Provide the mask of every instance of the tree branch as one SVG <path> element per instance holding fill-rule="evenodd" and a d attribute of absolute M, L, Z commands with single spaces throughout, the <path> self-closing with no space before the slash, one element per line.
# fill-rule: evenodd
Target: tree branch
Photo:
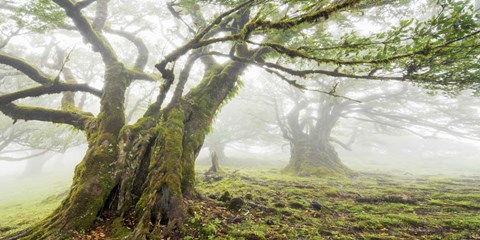
<path fill-rule="evenodd" d="M 137 49 L 138 53 L 137 57 L 135 62 L 134 69 L 138 71 L 142 71 L 145 67 L 148 61 L 149 56 L 149 52 L 147 47 L 142 39 L 137 37 L 133 34 L 122 30 L 117 30 L 106 27 L 104 29 L 106 32 L 114 34 L 122 37 L 133 43 Z"/>
<path fill-rule="evenodd" d="M 167 3 L 167 8 L 174 18 L 178 19 L 183 24 L 186 26 L 190 33 L 195 34 L 196 32 L 193 28 L 189 26 L 187 22 L 181 17 L 180 13 L 175 10 L 174 7 L 176 5 L 175 2 L 171 2 Z"/>
<path fill-rule="evenodd" d="M 247 24 L 242 31 L 246 41 L 250 35 L 254 30 L 259 29 L 267 30 L 268 29 L 275 29 L 279 30 L 286 29 L 306 23 L 313 23 L 317 22 L 321 19 L 328 19 L 332 14 L 348 8 L 353 6 L 356 4 L 361 2 L 361 0 L 346 0 L 341 3 L 321 8 L 312 12 L 308 13 L 295 17 L 284 20 L 273 22 L 275 21 L 271 21 L 260 19 L 258 19 Z"/>
<path fill-rule="evenodd" d="M 169 102 L 169 107 L 175 106 L 182 96 L 184 88 L 185 85 L 189 78 L 191 69 L 193 66 L 196 60 L 202 56 L 198 54 L 197 53 L 196 55 L 195 52 L 189 56 L 180 74 L 179 79 L 170 103 Z M 206 67 L 210 67 L 212 66 L 208 66 Z"/>
<path fill-rule="evenodd" d="M 169 73 L 166 69 L 168 63 L 176 61 L 180 57 L 187 53 L 188 51 L 212 44 L 212 43 L 221 42 L 225 41 L 238 39 L 241 35 L 233 35 L 220 38 L 212 39 L 201 41 L 202 38 L 215 26 L 221 23 L 224 18 L 241 9 L 244 8 L 254 2 L 253 0 L 249 0 L 245 2 L 230 10 L 223 13 L 214 19 L 211 24 L 204 28 L 205 29 L 193 37 L 191 40 L 168 55 L 159 63 L 154 66 L 163 74 L 165 73 L 168 77 Z"/>
<path fill-rule="evenodd" d="M 27 121 L 30 120 L 36 120 L 57 123 L 72 125 L 74 127 L 81 130 L 86 130 L 86 126 L 88 122 L 94 120 L 94 117 L 90 114 L 82 114 L 74 112 L 70 112 L 58 110 L 49 109 L 38 107 L 23 106 L 10 103 L 5 105 L 0 105 L 0 111 L 14 120 L 14 122 L 19 119 Z"/>
<path fill-rule="evenodd" d="M 97 0 L 85 0 L 81 1 L 75 4 L 75 7 L 79 8 L 77 9 L 82 9 L 87 7 L 96 1 Z"/>
<path fill-rule="evenodd" d="M 64 83 L 58 82 L 60 83 L 46 85 L 27 89 L 3 95 L 0 96 L 0 105 L 7 104 L 14 101 L 22 98 L 31 97 L 37 97 L 42 95 L 60 93 L 65 91 L 76 92 L 78 91 L 90 93 L 98 97 L 101 97 L 103 91 L 95 89 L 91 87 L 86 84 L 70 84 Z"/>
<path fill-rule="evenodd" d="M 38 153 L 29 155 L 24 157 L 14 157 L 0 156 L 0 161 L 14 162 L 18 161 L 22 161 L 37 157 L 42 155 L 48 152 L 50 150 L 46 149 L 48 150 L 44 150 Z"/>
<path fill-rule="evenodd" d="M 52 83 L 54 81 L 51 79 L 45 74 L 40 70 L 21 59 L 12 56 L 4 53 L 0 52 L 0 63 L 10 66 L 25 74 L 26 75 L 34 81 L 43 85 Z"/>
<path fill-rule="evenodd" d="M 108 13 L 108 1 L 110 0 L 96 0 L 96 7 L 95 18 L 92 24 L 93 29 L 99 32 L 103 29 L 104 26 L 107 19 Z"/>
<path fill-rule="evenodd" d="M 351 151 L 352 149 L 351 150 L 351 145 L 349 145 L 345 143 L 334 137 L 330 137 L 329 141 L 333 143 L 336 143 L 337 144 L 346 150 Z"/>
<path fill-rule="evenodd" d="M 294 76 L 303 77 L 303 78 L 313 74 L 320 74 L 328 76 L 337 77 L 341 77 L 355 79 L 382 80 L 392 80 L 403 81 L 407 78 L 403 77 L 387 76 L 358 75 L 350 74 L 334 71 L 322 70 L 318 69 L 298 70 L 279 65 L 274 63 L 268 62 L 256 62 L 250 59 L 240 57 L 229 54 L 225 54 L 220 52 L 213 51 L 205 54 L 211 54 L 219 56 L 227 57 L 235 61 L 246 63 L 257 66 L 264 69 L 275 69 L 289 74 Z"/>
<path fill-rule="evenodd" d="M 107 65 L 111 65 L 118 61 L 116 54 L 110 44 L 101 33 L 94 30 L 94 29 L 85 16 L 80 12 L 81 8 L 80 8 L 70 0 L 52 0 L 57 4 L 65 10 L 68 17 L 70 17 L 81 34 L 93 47 L 93 51 L 100 53 L 105 64 Z"/>
<path fill-rule="evenodd" d="M 128 73 L 130 81 L 138 80 L 153 81 L 158 81 L 162 79 L 162 78 L 159 73 L 153 74 L 149 74 L 142 71 L 139 71 L 135 69 L 126 69 L 126 70 Z"/>

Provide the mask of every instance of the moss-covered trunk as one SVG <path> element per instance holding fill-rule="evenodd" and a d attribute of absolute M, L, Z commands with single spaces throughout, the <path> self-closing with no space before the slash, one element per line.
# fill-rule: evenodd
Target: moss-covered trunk
<path fill-rule="evenodd" d="M 291 141 L 290 148 L 291 154 L 290 161 L 284 171 L 290 173 L 301 176 L 314 176 L 337 175 L 341 175 L 349 173 L 350 171 L 340 160 L 337 153 L 334 148 L 329 142 L 328 140 L 316 140 L 314 141 L 306 138 L 304 139 L 296 139 Z"/>
<path fill-rule="evenodd" d="M 73 185 L 67 198 L 52 216 L 31 229 L 6 239 L 65 239 L 76 232 L 88 231 L 95 224 L 111 225 L 113 237 L 126 237 L 130 239 L 160 239 L 165 235 L 176 237 L 181 236 L 181 228 L 186 216 L 183 199 L 197 196 L 194 187 L 194 162 L 202 146 L 205 136 L 208 132 L 216 112 L 222 103 L 234 89 L 237 78 L 246 66 L 236 63 L 215 66 L 207 73 L 201 83 L 178 101 L 160 111 L 159 118 L 145 117 L 139 120 L 135 125 L 125 126 L 123 121 L 123 109 L 109 102 L 102 105 L 101 119 L 108 122 L 91 123 L 90 146 L 83 161 L 76 167 Z M 115 115 L 118 110 L 122 114 Z"/>
<path fill-rule="evenodd" d="M 121 220 L 133 220 L 135 226 L 129 226 L 134 230 L 128 235 L 128 239 L 160 239 L 166 236 L 180 237 L 182 234 L 180 230 L 186 216 L 183 202 L 184 198 L 197 197 L 194 187 L 195 174 L 194 169 L 194 162 L 203 144 L 205 136 L 208 132 L 217 110 L 234 88 L 238 75 L 244 70 L 244 65 L 236 63 L 231 63 L 221 66 L 217 66 L 207 73 L 203 81 L 194 89 L 176 103 L 170 105 L 163 110 L 159 121 L 154 126 L 148 118 L 143 119 L 135 126 L 125 128 L 120 146 L 125 146 L 120 155 L 119 162 L 121 171 L 118 175 L 118 184 L 114 196 L 109 198 L 111 202 L 108 204 Z"/>
<path fill-rule="evenodd" d="M 76 167 L 73 182 L 68 195 L 59 208 L 55 210 L 51 216 L 31 228 L 26 230 L 19 234 L 5 238 L 8 239 L 65 239 L 75 231 L 81 231 L 87 229 L 93 225 L 106 200 L 115 184 L 114 172 L 115 172 L 114 164 L 117 157 L 118 149 L 118 144 L 117 137 L 120 130 L 125 123 L 123 104 L 124 104 L 124 94 L 127 84 L 127 76 L 121 63 L 113 63 L 105 70 L 105 83 L 104 92 L 101 101 L 101 110 L 97 121 L 86 123 L 85 129 L 87 129 L 88 136 L 89 148 L 81 163 Z"/>

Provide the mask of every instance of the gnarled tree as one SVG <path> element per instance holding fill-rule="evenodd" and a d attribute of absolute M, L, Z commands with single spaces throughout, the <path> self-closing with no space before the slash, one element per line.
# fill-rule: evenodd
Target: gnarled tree
<path fill-rule="evenodd" d="M 365 78 L 383 80 L 388 79 L 426 81 L 426 76 L 439 73 L 443 83 L 452 79 L 462 83 L 473 71 L 450 71 L 462 67 L 475 67 L 467 64 L 454 64 L 444 71 L 438 71 L 440 66 L 454 57 L 461 58 L 468 62 L 476 60 L 478 27 L 473 23 L 471 10 L 454 8 L 441 12 L 436 20 L 416 23 L 418 27 L 408 29 L 409 21 L 384 33 L 366 37 L 347 34 L 341 39 L 334 35 L 324 34 L 319 26 L 334 21 L 336 16 L 350 14 L 359 16 L 378 2 L 366 0 L 319 1 L 264 1 L 248 0 L 244 2 L 228 1 L 226 7 L 215 1 L 197 5 L 191 1 L 183 1 L 181 5 L 168 5 L 172 16 L 184 24 L 190 33 L 186 41 L 161 58 L 155 67 L 161 74 L 149 74 L 145 72 L 148 61 L 147 36 L 141 37 L 142 28 L 131 27 L 135 22 L 148 21 L 152 18 L 122 17 L 117 9 L 129 4 L 123 1 L 93 0 L 74 1 L 70 0 L 36 0 L 23 6 L 19 3 L 7 3 L 1 11 L 22 13 L 30 16 L 15 22 L 35 20 L 48 23 L 35 25 L 37 32 L 60 31 L 73 31 L 100 56 L 105 67 L 102 80 L 103 89 L 99 90 L 83 83 L 70 83 L 59 74 L 50 74 L 17 56 L 8 53 L 8 44 L 0 54 L 0 63 L 17 70 L 36 82 L 35 86 L 0 96 L 0 111 L 14 120 L 35 120 L 66 124 L 85 132 L 89 146 L 83 160 L 77 167 L 70 192 L 59 208 L 47 219 L 28 229 L 6 239 L 64 239 L 78 231 L 87 230 L 104 214 L 114 215 L 117 223 L 129 218 L 132 231 L 125 236 L 130 239 L 157 239 L 161 236 L 178 236 L 186 216 L 183 199 L 197 196 L 194 189 L 194 162 L 215 115 L 222 103 L 234 93 L 238 78 L 251 66 L 257 66 L 273 74 L 278 75 L 291 84 L 300 87 L 295 80 L 290 80 L 288 76 L 306 77 L 313 74 L 320 74 L 358 79 Z M 100 112 L 94 115 L 73 107 L 60 110 L 19 104 L 22 99 L 64 92 L 87 92 L 100 98 Z M 125 93 L 135 80 L 161 81 L 157 97 L 138 121 L 130 126 L 125 122 Z M 133 43 L 137 52 L 135 61 L 117 53 L 121 50 L 114 46 L 111 34 Z M 143 10 L 142 14 L 154 13 L 159 2 L 135 1 L 129 5 L 132 10 Z M 190 73 L 197 61 L 201 61 L 205 68 L 202 79 L 189 88 L 185 86 L 193 81 Z M 220 11 L 218 15 L 202 24 L 197 13 L 206 7 Z M 288 63 L 291 59 L 318 64 L 303 68 Z M 190 9 L 191 18 L 183 17 L 175 7 Z M 449 24 L 460 24 L 461 31 L 452 32 Z M 116 21 L 125 25 L 117 27 Z"/>
<path fill-rule="evenodd" d="M 314 92 L 303 93 L 295 89 L 288 89 L 287 93 L 280 94 L 272 101 L 277 113 L 277 121 L 283 136 L 290 144 L 291 157 L 285 172 L 301 175 L 324 175 L 345 174 L 351 172 L 341 161 L 334 147 L 339 146 L 347 150 L 351 150 L 357 136 L 363 130 L 359 123 L 363 122 L 374 126 L 375 132 L 390 134 L 394 131 L 402 131 L 425 138 L 432 138 L 448 135 L 460 138 L 476 140 L 480 139 L 478 132 L 478 116 L 473 116 L 472 107 L 476 106 L 475 98 L 470 96 L 470 104 L 465 100 L 465 96 L 461 99 L 450 99 L 444 96 L 429 96 L 425 90 L 407 83 L 395 84 L 385 82 L 377 84 L 368 81 L 350 82 L 337 79 L 330 84 L 325 81 L 321 82 L 317 80 L 314 88 L 323 91 L 330 91 L 330 94 Z M 350 130 L 342 129 L 343 137 L 338 137 L 338 128 L 341 122 L 350 119 L 354 120 L 342 125 L 353 125 Z M 448 102 L 452 102 L 446 106 L 439 106 L 437 102 Z M 285 105 L 290 109 L 285 112 Z M 340 94 L 344 97 L 333 96 Z"/>

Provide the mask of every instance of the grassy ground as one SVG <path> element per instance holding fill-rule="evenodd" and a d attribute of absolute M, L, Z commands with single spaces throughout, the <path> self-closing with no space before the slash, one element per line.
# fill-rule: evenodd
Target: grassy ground
<path fill-rule="evenodd" d="M 33 176 L 27 177 L 23 176 L 5 177 L 0 177 L 0 237 L 13 232 L 25 228 L 42 219 L 52 212 L 60 203 L 60 202 L 66 194 L 71 180 L 71 173 L 50 173 L 45 176 Z"/>
<path fill-rule="evenodd" d="M 223 175 L 206 177 L 199 169 L 197 188 L 205 200 L 187 201 L 188 210 L 193 216 L 187 224 L 188 239 L 480 239 L 480 177 L 441 178 L 437 177 L 422 177 L 407 175 L 397 176 L 369 173 L 359 173 L 354 176 L 342 178 L 299 178 L 283 175 L 277 170 L 230 170 Z M 24 196 L 22 200 L 0 201 L 0 236 L 25 227 L 48 214 L 59 201 L 68 184 L 58 182 L 56 186 L 40 193 L 40 188 L 37 193 Z"/>
<path fill-rule="evenodd" d="M 194 239 L 309 239 L 480 239 L 480 178 L 459 178 L 455 179 L 407 176 L 395 176 L 367 173 L 361 173 L 345 178 L 298 178 L 281 175 L 276 169 L 271 171 L 249 171 L 229 172 L 222 178 L 203 178 L 198 184 L 201 192 L 211 200 L 193 206 L 197 215 L 192 224 L 200 228 Z M 238 211 L 228 210 L 229 200 L 224 203 L 219 199 L 228 191 L 231 198 L 239 197 L 244 201 L 244 205 Z"/>

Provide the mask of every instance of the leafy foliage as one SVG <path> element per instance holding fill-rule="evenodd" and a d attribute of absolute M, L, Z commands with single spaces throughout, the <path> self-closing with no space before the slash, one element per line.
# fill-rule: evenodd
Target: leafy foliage
<path fill-rule="evenodd" d="M 29 29 L 35 32 L 42 33 L 65 25 L 66 16 L 64 11 L 57 6 L 53 1 L 49 0 L 33 0 L 17 9 L 17 13 L 14 17 L 18 25 Z"/>

